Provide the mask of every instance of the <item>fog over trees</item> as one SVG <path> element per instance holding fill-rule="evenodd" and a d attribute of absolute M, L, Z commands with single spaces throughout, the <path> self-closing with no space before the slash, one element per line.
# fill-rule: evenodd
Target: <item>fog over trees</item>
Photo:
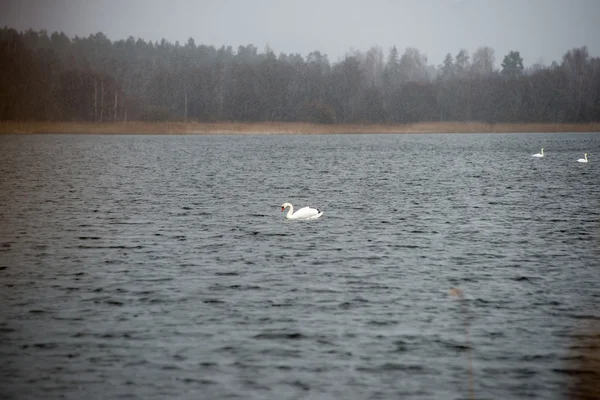
<path fill-rule="evenodd" d="M 261 51 L 252 44 L 236 48 L 198 45 L 190 38 L 187 43 L 149 42 L 131 37 L 113 42 L 102 33 L 71 39 L 63 33 L 27 30 L 23 33 L 4 27 L 0 32 L 0 120 L 50 120 L 106 122 L 113 121 L 302 121 L 322 123 L 408 123 L 430 121 L 531 122 L 581 122 L 600 121 L 600 58 L 590 57 L 586 47 L 568 49 L 560 61 L 548 66 L 536 64 L 524 69 L 523 56 L 516 49 L 505 55 L 498 55 L 490 47 L 480 47 L 471 54 L 465 49 L 439 60 L 428 60 L 426 55 L 416 48 L 401 49 L 373 47 L 365 52 L 352 51 L 342 60 L 332 64 L 326 55 L 315 50 L 305 57 L 298 54 L 276 54 L 268 47 Z M 496 59 L 501 60 L 500 68 L 496 69 Z"/>

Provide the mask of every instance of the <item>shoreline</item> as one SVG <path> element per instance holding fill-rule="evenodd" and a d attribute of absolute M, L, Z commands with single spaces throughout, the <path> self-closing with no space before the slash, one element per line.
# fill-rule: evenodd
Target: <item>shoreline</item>
<path fill-rule="evenodd" d="M 82 122 L 66 122 L 6 121 L 0 123 L 0 134 L 143 134 L 166 135 L 234 135 L 245 134 L 249 135 L 268 134 L 375 134 L 430 133 L 556 133 L 579 132 L 600 132 L 600 123 L 578 123 L 568 124 L 538 123 L 492 124 L 476 122 L 427 122 L 411 124 L 320 124 L 289 122 L 267 122 L 247 123 L 225 122 L 214 123 L 192 122 L 109 122 L 102 123 Z"/>

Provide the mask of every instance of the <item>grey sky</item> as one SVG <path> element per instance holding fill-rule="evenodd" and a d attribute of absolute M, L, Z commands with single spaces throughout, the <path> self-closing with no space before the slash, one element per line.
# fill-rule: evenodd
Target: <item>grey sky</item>
<path fill-rule="evenodd" d="M 571 48 L 587 45 L 591 56 L 600 56 L 600 0 L 295 0 L 76 0 L 0 0 L 0 26 L 7 26 L 21 30 L 32 28 L 36 30 L 63 31 L 70 37 L 102 32 L 112 40 L 125 39 L 130 36 L 154 41 L 163 39 L 184 44 L 190 36 L 198 44 L 234 46 L 252 44 L 263 50 L 267 44 L 276 52 L 299 53 L 304 56 L 315 49 L 325 53 L 335 62 L 351 49 L 365 51 L 373 45 L 381 46 L 386 56 L 393 44 L 402 53 L 407 46 L 415 47 L 427 55 L 429 64 L 439 65 L 447 52 L 455 56 L 462 47 L 472 54 L 479 46 L 491 46 L 495 51 L 497 65 L 510 50 L 520 50 L 526 66 L 541 60 L 546 64 L 561 60 L 563 54 Z"/>

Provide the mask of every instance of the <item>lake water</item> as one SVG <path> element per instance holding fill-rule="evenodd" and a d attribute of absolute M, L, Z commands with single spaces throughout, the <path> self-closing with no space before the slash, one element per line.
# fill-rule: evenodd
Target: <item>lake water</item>
<path fill-rule="evenodd" d="M 9 399 L 94 398 L 187 399 L 469 399 L 471 375 L 476 398 L 503 399 L 532 398 L 567 399 L 576 380 L 600 375 L 580 365 L 592 348 L 576 341 L 600 337 L 600 331 L 583 331 L 600 320 L 600 134 L 469 134 L 194 136 L 3 135 L 0 144 L 0 397 Z M 324 208 L 324 215 L 316 221 L 286 221 L 280 207 L 283 202 Z M 464 300 L 449 293 L 453 287 L 463 290 Z M 532 158 L 544 146 L 546 158 Z M 575 162 L 589 152 L 589 164 Z"/>

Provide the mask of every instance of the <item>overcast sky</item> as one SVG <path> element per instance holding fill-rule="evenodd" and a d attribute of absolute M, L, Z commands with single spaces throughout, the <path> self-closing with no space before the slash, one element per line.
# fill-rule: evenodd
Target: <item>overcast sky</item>
<path fill-rule="evenodd" d="M 600 0 L 295 0 L 0 0 L 0 25 L 22 30 L 29 29 L 65 32 L 70 37 L 102 32 L 112 40 L 125 39 L 130 36 L 155 41 L 163 39 L 184 44 L 191 36 L 197 44 L 239 46 L 253 43 L 261 52 L 267 44 L 277 53 L 299 53 L 304 56 L 315 49 L 326 53 L 334 63 L 351 49 L 365 51 L 374 45 L 381 46 L 386 56 L 394 44 L 402 54 L 406 47 L 415 47 L 427 55 L 429 64 L 439 65 L 447 52 L 455 56 L 462 47 L 472 54 L 479 46 L 491 46 L 495 51 L 497 66 L 511 49 L 520 51 L 526 66 L 542 60 L 545 64 L 560 60 L 567 50 L 587 44 L 591 56 L 600 56 Z"/>

